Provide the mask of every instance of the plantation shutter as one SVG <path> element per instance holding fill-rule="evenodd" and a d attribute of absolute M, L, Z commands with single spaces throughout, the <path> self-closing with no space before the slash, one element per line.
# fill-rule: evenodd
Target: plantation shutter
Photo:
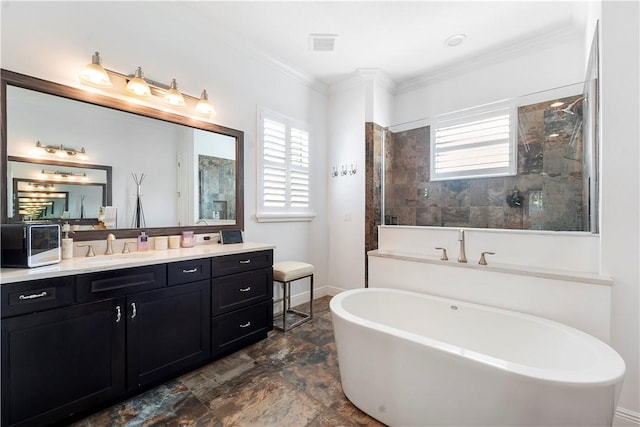
<path fill-rule="evenodd" d="M 263 130 L 264 128 L 263 153 L 263 203 L 265 207 L 276 207 L 285 208 L 287 200 L 287 182 L 286 159 L 286 126 L 282 123 L 277 122 L 264 117 Z"/>
<path fill-rule="evenodd" d="M 293 208 L 309 208 L 309 136 L 308 132 L 299 129 L 291 128 L 291 135 L 290 168 L 290 206 Z"/>
<path fill-rule="evenodd" d="M 445 122 L 432 124 L 431 180 L 439 180 L 511 175 L 515 174 L 515 140 L 512 136 L 512 123 L 511 112 L 508 108 L 468 118 Z"/>
<path fill-rule="evenodd" d="M 287 220 L 277 218 L 294 218 L 292 220 L 309 220 L 316 215 L 310 211 L 310 141 L 309 132 L 299 125 L 283 116 L 273 113 L 262 111 L 260 124 L 262 150 L 261 155 L 259 183 L 260 189 L 259 195 L 260 199 L 257 216 L 258 220 Z"/>

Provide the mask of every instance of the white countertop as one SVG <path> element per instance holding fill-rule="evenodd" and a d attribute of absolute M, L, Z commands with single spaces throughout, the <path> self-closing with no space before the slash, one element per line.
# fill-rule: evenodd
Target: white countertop
<path fill-rule="evenodd" d="M 252 242 L 236 244 L 210 244 L 198 245 L 191 248 L 185 248 L 161 250 L 151 250 L 143 252 L 132 252 L 127 254 L 99 255 L 92 257 L 77 257 L 67 260 L 63 260 L 57 264 L 33 268 L 1 268 L 0 273 L 0 285 L 19 282 L 110 270 L 188 260 L 273 249 L 275 245 Z"/>

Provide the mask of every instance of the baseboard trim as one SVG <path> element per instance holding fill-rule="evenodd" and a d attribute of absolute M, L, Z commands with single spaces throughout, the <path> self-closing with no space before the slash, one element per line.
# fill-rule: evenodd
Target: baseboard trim
<path fill-rule="evenodd" d="M 640 413 L 629 410 L 624 408 L 618 407 L 615 414 L 614 419 L 613 426 L 640 426 Z"/>

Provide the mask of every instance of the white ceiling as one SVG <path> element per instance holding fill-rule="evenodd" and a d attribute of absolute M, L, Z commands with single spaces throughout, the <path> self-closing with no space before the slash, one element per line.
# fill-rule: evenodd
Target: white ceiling
<path fill-rule="evenodd" d="M 358 69 L 377 69 L 382 71 L 396 83 L 401 83 L 441 69 L 509 49 L 527 48 L 536 38 L 548 40 L 581 31 L 587 3 L 583 1 L 512 1 L 332 1 L 225 1 L 185 2 L 180 4 L 212 25 L 230 32 L 261 54 L 312 79 L 331 84 L 350 76 Z M 309 49 L 308 37 L 310 33 L 338 34 L 333 52 L 314 52 Z M 467 37 L 463 44 L 453 48 L 446 46 L 445 39 L 456 33 L 464 33 Z"/>

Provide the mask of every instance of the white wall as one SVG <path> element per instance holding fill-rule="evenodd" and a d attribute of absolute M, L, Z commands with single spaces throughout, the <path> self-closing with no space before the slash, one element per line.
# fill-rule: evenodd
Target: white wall
<path fill-rule="evenodd" d="M 2 37 L 1 64 L 3 68 L 79 88 L 78 72 L 89 62 L 94 51 L 100 51 L 104 67 L 127 74 L 141 65 L 146 77 L 166 84 L 176 77 L 181 91 L 197 97 L 205 87 L 217 113 L 213 120 L 216 124 L 245 131 L 244 189 L 245 193 L 245 237 L 249 240 L 276 244 L 275 260 L 292 259 L 314 263 L 316 267 L 316 287 L 321 288 L 327 283 L 327 164 L 326 157 L 327 97 L 320 87 L 312 87 L 304 78 L 285 73 L 268 62 L 250 46 L 245 45 L 190 11 L 184 4 L 171 2 L 2 2 Z M 312 132 L 312 163 L 311 178 L 314 209 L 318 214 L 314 221 L 303 223 L 258 224 L 253 218 L 256 200 L 256 105 L 264 106 L 310 124 Z M 138 159 L 151 158 L 148 154 L 136 153 Z"/>
<path fill-rule="evenodd" d="M 601 140 L 601 272 L 613 278 L 611 345 L 622 355 L 627 365 L 627 371 L 619 405 L 635 413 L 635 421 L 640 422 L 640 217 L 640 199 L 638 189 L 639 184 L 640 136 L 638 121 L 640 114 L 639 95 L 640 9 L 638 2 L 606 2 L 602 2 L 601 32 L 601 99 L 602 103 Z"/>
<path fill-rule="evenodd" d="M 365 183 L 364 168 L 365 152 L 364 148 L 365 132 L 365 84 L 361 76 L 357 75 L 352 78 L 332 87 L 329 96 L 329 166 L 326 172 L 329 192 L 328 207 L 329 231 L 329 282 L 332 294 L 340 290 L 359 288 L 364 286 L 364 267 L 365 263 L 364 242 Z M 335 166 L 340 170 L 342 165 L 348 167 L 352 163 L 357 163 L 359 169 L 355 175 L 340 175 L 331 178 L 330 171 L 331 167 Z"/>

